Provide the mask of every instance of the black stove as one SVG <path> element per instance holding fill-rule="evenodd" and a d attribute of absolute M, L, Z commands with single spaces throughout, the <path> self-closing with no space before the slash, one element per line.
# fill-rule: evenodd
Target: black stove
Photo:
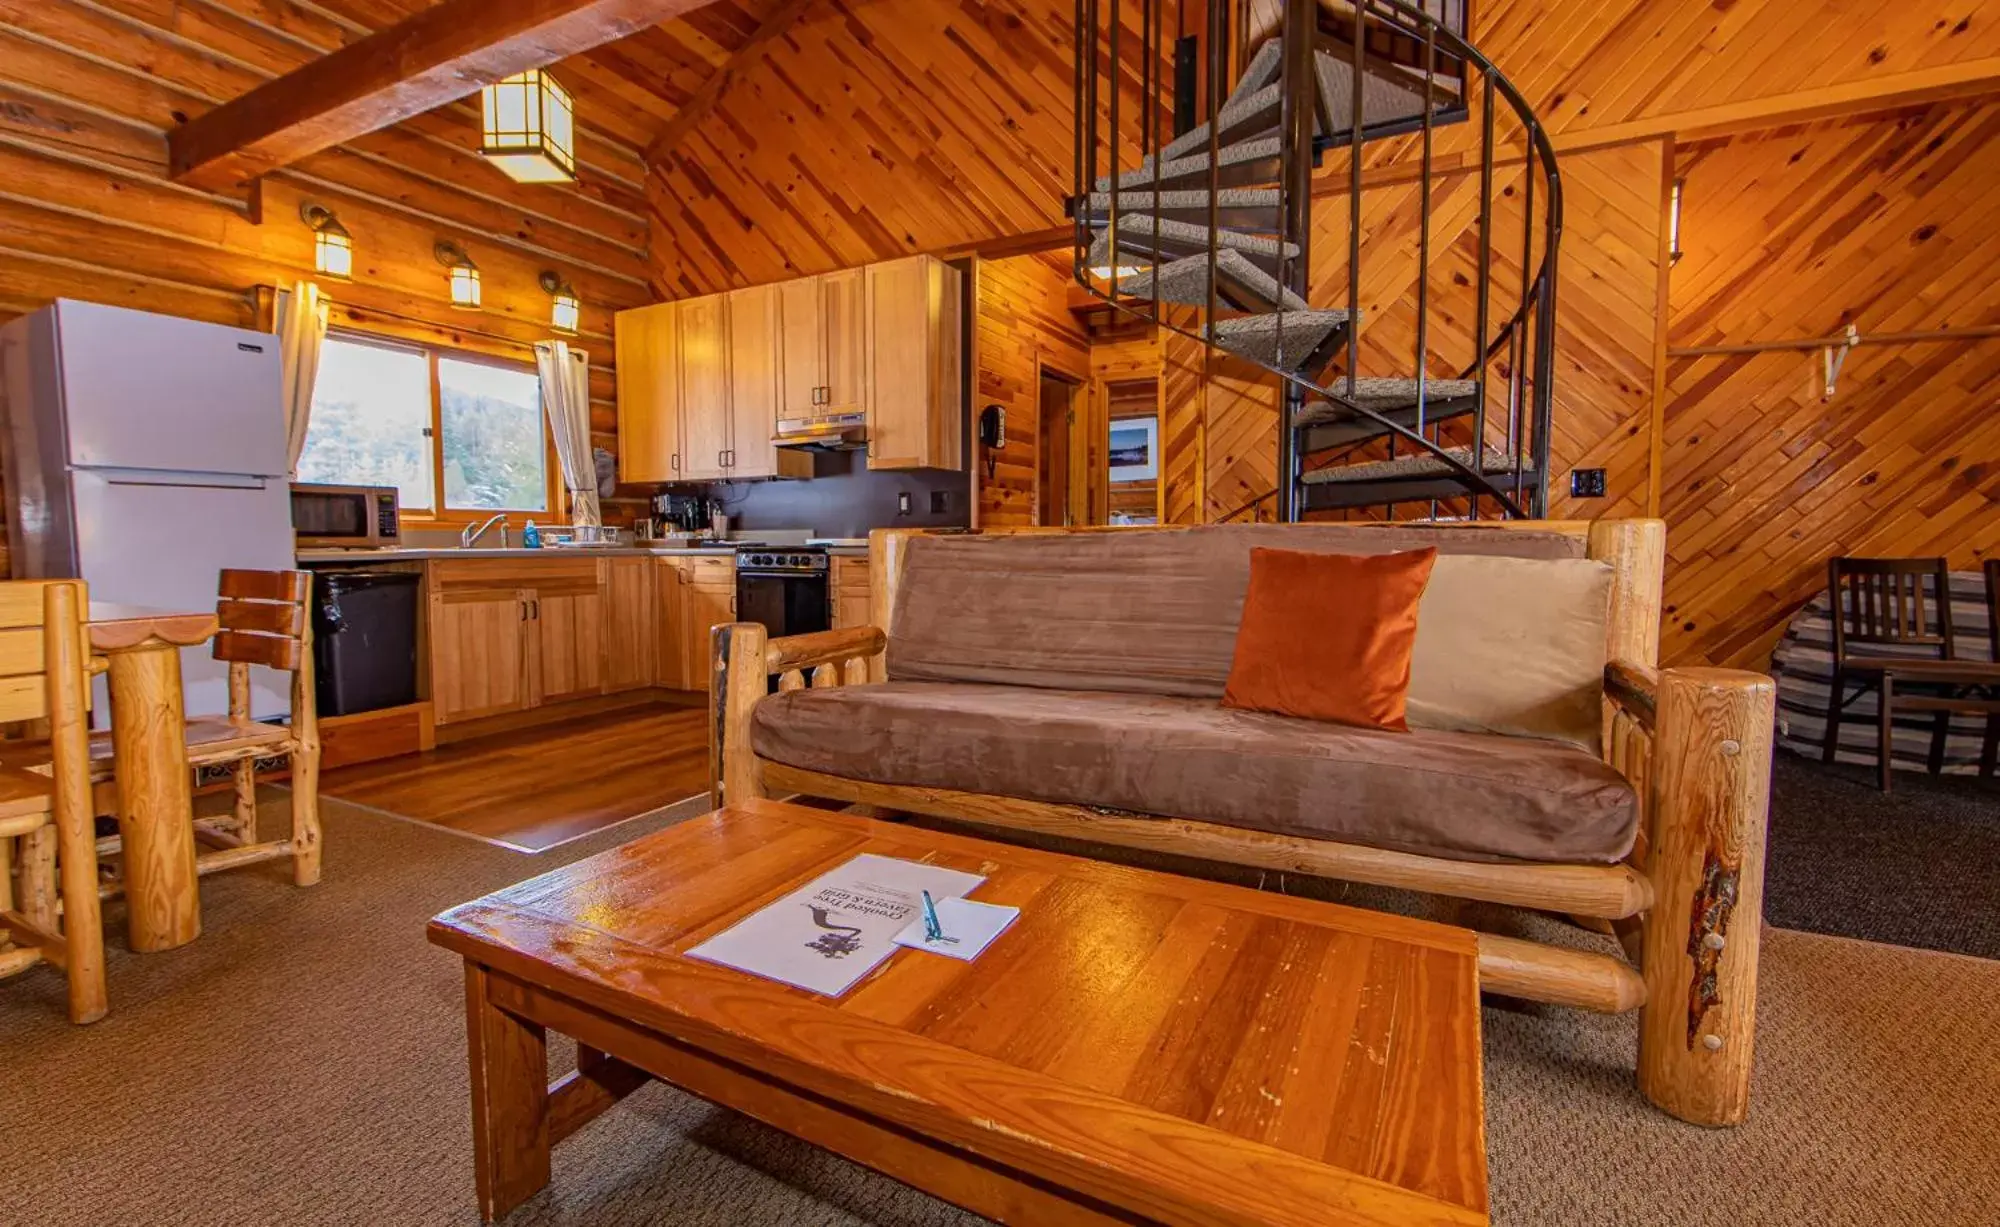
<path fill-rule="evenodd" d="M 737 618 L 763 624 L 772 638 L 830 629 L 829 559 L 825 547 L 754 545 L 741 545 L 735 550 L 736 570 Z"/>

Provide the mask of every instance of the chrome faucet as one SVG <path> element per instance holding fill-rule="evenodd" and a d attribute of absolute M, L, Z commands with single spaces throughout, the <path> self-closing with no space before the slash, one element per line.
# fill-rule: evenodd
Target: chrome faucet
<path fill-rule="evenodd" d="M 498 513 L 477 526 L 469 525 L 461 531 L 461 548 L 473 548 L 495 524 L 499 526 L 500 548 L 504 549 L 508 547 L 508 521 L 505 513 Z"/>

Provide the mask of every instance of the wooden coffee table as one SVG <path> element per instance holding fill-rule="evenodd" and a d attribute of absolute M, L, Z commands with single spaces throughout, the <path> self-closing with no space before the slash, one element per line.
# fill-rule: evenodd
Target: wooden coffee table
<path fill-rule="evenodd" d="M 483 1218 L 502 1218 L 550 1181 L 551 1147 L 653 1076 L 998 1221 L 1033 1224 L 1482 1224 L 1488 1222 L 1475 942 L 1468 931 L 765 800 L 728 807 L 446 912 L 430 923 L 430 940 L 464 957 L 478 1193 Z M 974 962 L 902 950 L 837 1000 L 682 956 L 685 949 L 861 852 L 923 860 L 988 876 L 972 898 L 1021 907 L 1021 918 Z M 579 1041 L 578 1071 L 547 1086 L 545 1034 L 551 1028 Z"/>

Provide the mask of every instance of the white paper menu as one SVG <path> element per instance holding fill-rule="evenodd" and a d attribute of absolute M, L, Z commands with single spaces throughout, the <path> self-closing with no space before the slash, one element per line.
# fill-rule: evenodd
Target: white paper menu
<path fill-rule="evenodd" d="M 894 936 L 921 914 L 921 892 L 928 890 L 935 900 L 963 896 L 984 882 L 983 876 L 937 866 L 864 853 L 819 877 L 686 952 L 688 956 L 714 962 L 829 996 L 840 996 L 897 949 Z"/>

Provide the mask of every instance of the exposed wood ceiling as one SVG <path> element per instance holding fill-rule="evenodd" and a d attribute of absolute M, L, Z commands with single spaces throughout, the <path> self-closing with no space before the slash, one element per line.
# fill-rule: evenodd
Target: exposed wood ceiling
<path fill-rule="evenodd" d="M 251 181 L 277 168 L 467 96 L 471 89 L 547 64 L 556 52 L 592 50 L 697 6 L 704 0 L 570 0 L 556 5 L 543 0 L 444 0 L 408 19 L 331 52 L 191 120 L 170 136 L 170 158 L 176 179 L 196 187 L 219 188 Z"/>

